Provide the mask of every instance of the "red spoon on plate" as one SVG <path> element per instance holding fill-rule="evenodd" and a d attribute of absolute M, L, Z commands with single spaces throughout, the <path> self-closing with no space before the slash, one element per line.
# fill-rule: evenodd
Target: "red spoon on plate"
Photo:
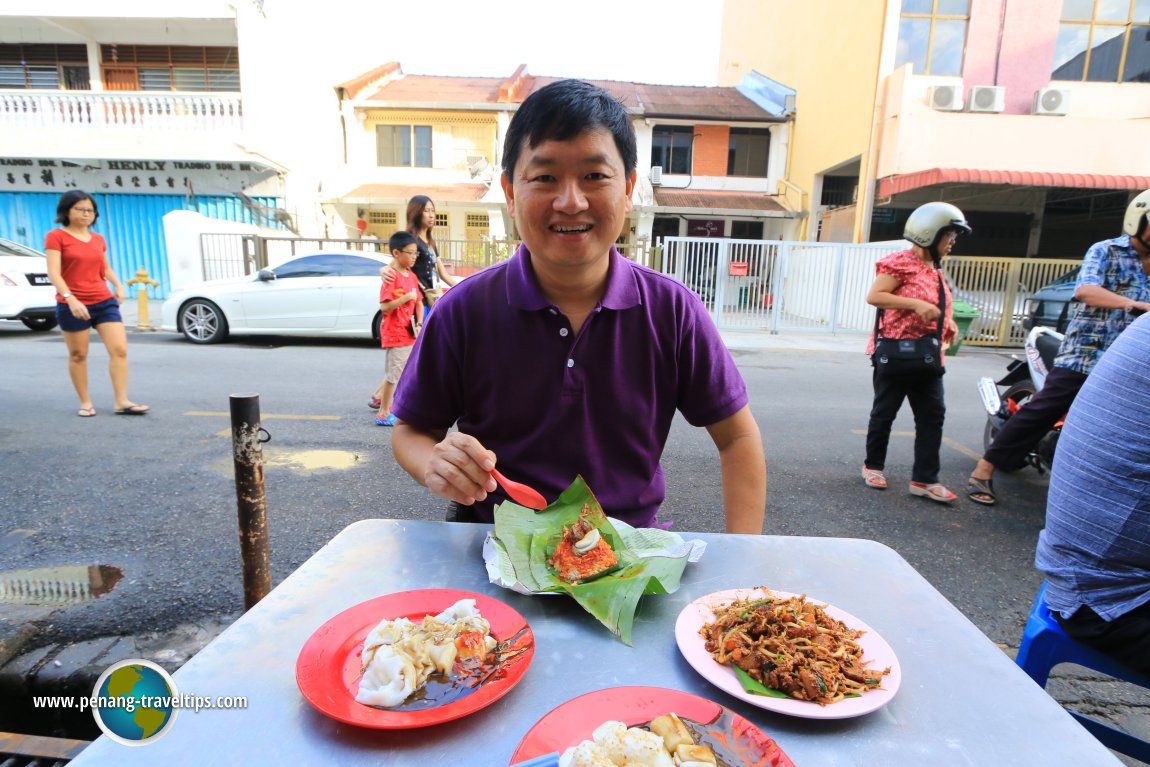
<path fill-rule="evenodd" d="M 504 489 L 513 501 L 525 507 L 537 510 L 543 510 L 547 508 L 547 501 L 538 491 L 526 485 L 509 480 L 497 470 L 493 468 L 490 473 Z"/>

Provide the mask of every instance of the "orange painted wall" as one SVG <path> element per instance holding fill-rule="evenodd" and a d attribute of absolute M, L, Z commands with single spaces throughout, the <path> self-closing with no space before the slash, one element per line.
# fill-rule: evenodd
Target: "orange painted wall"
<path fill-rule="evenodd" d="M 727 172 L 729 145 L 729 126 L 695 126 L 695 134 L 702 134 L 695 137 L 693 148 L 693 174 L 703 176 L 726 176 Z"/>

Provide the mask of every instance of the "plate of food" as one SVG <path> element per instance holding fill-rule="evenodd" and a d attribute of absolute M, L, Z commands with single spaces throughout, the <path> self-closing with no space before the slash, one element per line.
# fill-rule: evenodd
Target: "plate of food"
<path fill-rule="evenodd" d="M 840 719 L 863 715 L 879 709 L 894 697 L 901 683 L 900 665 L 890 645 L 864 622 L 849 613 L 814 598 L 760 587 L 716 592 L 697 599 L 681 611 L 675 626 L 676 641 L 687 662 L 711 683 L 735 697 L 762 708 L 789 715 L 815 719 Z"/>
<path fill-rule="evenodd" d="M 718 765 L 725 767 L 794 767 L 793 763 L 772 738 L 746 719 L 713 701 L 683 691 L 647 686 L 628 686 L 598 690 L 567 701 L 544 716 L 528 731 L 512 756 L 512 765 L 549 753 L 560 752 L 560 767 L 583 767 L 587 765 L 634 765 L 638 767 L 670 767 L 681 764 Z M 622 759 L 625 751 L 630 761 Z"/>
<path fill-rule="evenodd" d="M 432 725 L 457 719 L 482 709 L 507 694 L 524 677 L 534 655 L 534 634 L 524 618 L 511 607 L 486 595 L 451 589 L 425 589 L 388 594 L 356 605 L 331 618 L 308 639 L 296 660 L 297 685 L 310 704 L 325 715 L 345 723 L 376 729 L 404 729 Z"/>

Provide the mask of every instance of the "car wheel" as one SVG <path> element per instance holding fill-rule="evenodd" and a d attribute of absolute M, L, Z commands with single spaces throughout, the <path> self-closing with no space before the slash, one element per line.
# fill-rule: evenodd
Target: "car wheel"
<path fill-rule="evenodd" d="M 26 318 L 22 319 L 23 324 L 30 329 L 34 331 L 49 331 L 57 326 L 57 320 L 53 317 L 37 317 L 33 318 Z"/>
<path fill-rule="evenodd" d="M 1020 407 L 1036 393 L 1033 384 L 1029 379 L 1014 384 L 1003 393 L 1002 400 L 1004 404 L 1008 401 L 1012 401 Z M 984 431 L 984 453 L 990 446 L 999 431 L 990 419 L 988 419 Z"/>
<path fill-rule="evenodd" d="M 205 299 L 195 299 L 190 301 L 182 307 L 179 314 L 178 327 L 185 337 L 192 343 L 203 344 L 217 343 L 225 339 L 228 333 L 227 322 L 222 312 L 217 305 Z"/>
<path fill-rule="evenodd" d="M 372 321 L 372 337 L 375 344 L 378 345 L 381 343 L 381 334 L 382 312 L 377 312 Z"/>

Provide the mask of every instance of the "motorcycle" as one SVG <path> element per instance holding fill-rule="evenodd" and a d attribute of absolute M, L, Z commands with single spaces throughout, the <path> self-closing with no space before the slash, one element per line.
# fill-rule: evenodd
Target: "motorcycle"
<path fill-rule="evenodd" d="M 1006 374 L 997 381 L 989 377 L 980 378 L 977 385 L 980 398 L 988 415 L 984 433 L 984 451 L 988 448 L 1007 420 L 1021 408 L 1023 404 L 1041 390 L 1064 335 L 1044 326 L 1034 326 L 1029 332 L 1024 346 L 1025 360 L 1014 358 L 1008 365 Z M 1050 470 L 1062 425 L 1061 419 L 1042 439 L 1026 457 L 1026 463 L 1042 474 Z"/>

